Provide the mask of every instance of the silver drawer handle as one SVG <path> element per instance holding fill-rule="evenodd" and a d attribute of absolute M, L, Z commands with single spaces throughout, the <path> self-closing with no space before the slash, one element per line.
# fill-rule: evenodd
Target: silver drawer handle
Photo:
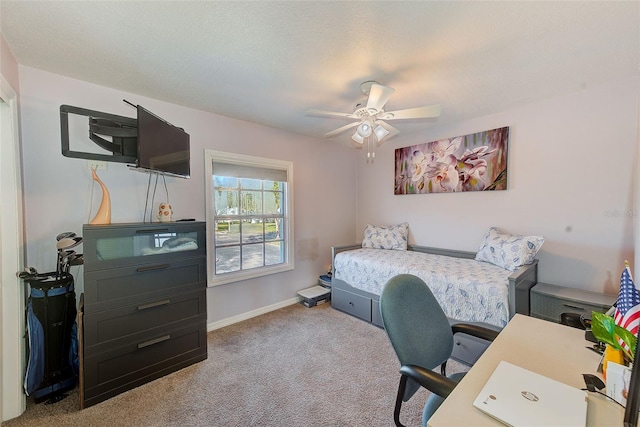
<path fill-rule="evenodd" d="M 584 307 L 576 306 L 564 303 L 563 305 L 566 307 L 582 311 L 584 311 Z"/>
<path fill-rule="evenodd" d="M 170 339 L 171 337 L 170 335 L 167 335 L 160 337 L 141 343 L 140 342 L 137 346 L 139 350 L 140 349 L 166 341 Z"/>
<path fill-rule="evenodd" d="M 166 305 L 170 304 L 171 300 L 167 299 L 166 300 L 158 301 L 151 303 L 140 305 L 136 309 L 140 311 L 148 309 L 155 307 Z"/>
<path fill-rule="evenodd" d="M 169 268 L 171 266 L 168 264 L 160 264 L 156 265 L 140 267 L 139 267 L 135 270 L 139 272 L 144 272 L 149 271 L 163 269 Z"/>

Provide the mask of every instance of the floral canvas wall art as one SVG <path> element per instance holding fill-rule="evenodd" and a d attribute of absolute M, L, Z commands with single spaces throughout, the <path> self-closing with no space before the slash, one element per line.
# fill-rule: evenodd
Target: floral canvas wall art
<path fill-rule="evenodd" d="M 394 195 L 411 194 L 503 190 L 507 189 L 507 155 L 509 126 L 472 134 L 395 149 L 395 176 Z"/>

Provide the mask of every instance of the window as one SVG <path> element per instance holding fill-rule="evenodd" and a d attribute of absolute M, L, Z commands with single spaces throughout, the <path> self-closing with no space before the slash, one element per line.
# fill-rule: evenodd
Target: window
<path fill-rule="evenodd" d="M 210 286 L 223 284 L 293 269 L 293 236 L 292 232 L 293 206 L 292 200 L 293 170 L 290 162 L 209 150 L 205 150 L 205 168 L 207 179 L 207 237 Z"/>
<path fill-rule="evenodd" d="M 163 244 L 169 239 L 177 237 L 177 233 L 157 233 L 153 235 L 154 239 L 154 248 L 162 248 Z"/>

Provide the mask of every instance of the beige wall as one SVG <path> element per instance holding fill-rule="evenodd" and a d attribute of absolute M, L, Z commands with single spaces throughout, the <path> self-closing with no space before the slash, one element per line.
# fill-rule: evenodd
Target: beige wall
<path fill-rule="evenodd" d="M 61 153 L 59 107 L 63 104 L 134 118 L 136 111 L 124 103 L 123 99 L 141 105 L 168 121 L 183 128 L 190 134 L 191 150 L 191 179 L 166 178 L 175 218 L 205 219 L 205 183 L 203 155 L 205 148 L 293 161 L 294 167 L 294 196 L 295 270 L 237 283 L 213 287 L 208 290 L 208 321 L 215 322 L 295 298 L 298 291 L 316 284 L 318 276 L 330 261 L 330 247 L 355 232 L 355 151 L 349 148 L 251 123 L 240 121 L 115 90 L 26 67 L 20 66 L 22 93 L 22 127 L 23 137 L 28 265 L 36 267 L 40 271 L 51 271 L 55 265 L 55 236 L 62 231 L 81 233 L 82 224 L 88 222 L 93 182 L 85 160 L 63 157 Z M 112 222 L 143 222 L 148 175 L 129 170 L 123 163 L 108 163 L 108 170 L 97 172 L 111 193 Z M 96 188 L 93 209 L 95 215 L 100 190 Z"/>
<path fill-rule="evenodd" d="M 357 229 L 360 234 L 367 223 L 392 223 L 407 221 L 410 226 L 410 242 L 422 245 L 476 251 L 485 232 L 492 225 L 513 233 L 544 235 L 546 240 L 540 253 L 539 280 L 544 282 L 617 294 L 624 260 L 634 261 L 634 205 L 638 117 L 638 77 L 631 77 L 563 96 L 523 106 L 497 114 L 454 124 L 445 124 L 417 135 L 405 135 L 377 151 L 375 164 L 367 166 L 360 161 L 358 176 L 358 210 Z M 393 196 L 394 149 L 445 138 L 468 134 L 503 126 L 510 126 L 508 161 L 509 187 L 507 191 Z"/>

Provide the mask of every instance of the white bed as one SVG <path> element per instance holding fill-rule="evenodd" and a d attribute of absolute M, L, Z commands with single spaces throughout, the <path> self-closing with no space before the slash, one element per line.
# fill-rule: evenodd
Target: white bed
<path fill-rule="evenodd" d="M 334 260 L 335 278 L 349 284 L 354 288 L 378 295 L 388 280 L 399 274 L 407 273 L 420 277 L 429 287 L 449 318 L 467 322 L 482 322 L 504 328 L 509 319 L 509 276 L 513 273 L 490 263 L 463 258 L 458 258 L 413 251 L 384 250 L 363 248 L 339 253 Z"/>
<path fill-rule="evenodd" d="M 404 273 L 414 274 L 424 280 L 437 298 L 446 314 L 453 321 L 477 322 L 502 328 L 515 313 L 529 314 L 529 290 L 537 281 L 537 260 L 512 272 L 487 262 L 476 261 L 474 252 L 459 251 L 409 245 L 407 250 L 366 249 L 359 245 L 333 247 L 332 307 L 382 327 L 379 311 L 379 296 L 384 285 L 393 276 Z"/>

